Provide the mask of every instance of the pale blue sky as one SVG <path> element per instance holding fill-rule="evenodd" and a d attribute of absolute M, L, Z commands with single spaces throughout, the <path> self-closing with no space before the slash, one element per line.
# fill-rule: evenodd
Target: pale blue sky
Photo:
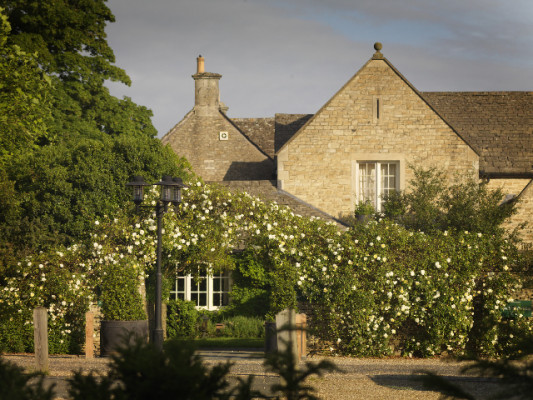
<path fill-rule="evenodd" d="M 268 117 L 278 113 L 314 113 L 373 55 L 373 42 L 383 42 L 383 53 L 415 87 L 422 91 L 454 91 L 533 90 L 533 0 L 214 0 L 109 0 L 108 4 L 117 20 L 107 27 L 108 40 L 115 52 L 118 65 L 126 70 L 133 82 L 131 87 L 111 85 L 112 94 L 130 96 L 136 102 L 152 109 L 154 113 L 153 121 L 161 137 L 191 109 L 194 103 L 194 83 L 191 76 L 196 71 L 196 56 L 204 55 L 207 71 L 221 74 L 221 99 L 229 108 L 228 115 L 232 117 Z"/>

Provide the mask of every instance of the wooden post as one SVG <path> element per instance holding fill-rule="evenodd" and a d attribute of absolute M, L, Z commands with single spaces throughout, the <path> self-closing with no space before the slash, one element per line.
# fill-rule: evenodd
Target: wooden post
<path fill-rule="evenodd" d="M 48 343 L 47 320 L 47 309 L 44 307 L 38 307 L 33 310 L 34 330 L 34 345 L 36 366 L 37 370 L 45 373 L 48 372 L 49 367 L 48 352 Z"/>
<path fill-rule="evenodd" d="M 296 314 L 296 319 L 295 317 L 297 332 L 296 330 L 297 335 L 298 347 L 298 360 L 305 359 L 307 351 L 306 348 L 306 341 L 307 343 L 306 332 L 307 327 L 306 322 L 306 314 Z"/>
<path fill-rule="evenodd" d="M 85 329 L 85 359 L 94 359 L 94 342 L 93 338 L 94 334 L 94 312 L 88 311 L 85 315 L 86 320 Z"/>
<path fill-rule="evenodd" d="M 277 343 L 278 351 L 282 352 L 286 350 L 288 346 L 290 346 L 296 360 L 298 361 L 298 350 L 296 330 L 295 319 L 295 311 L 291 309 L 285 309 L 276 315 Z"/>

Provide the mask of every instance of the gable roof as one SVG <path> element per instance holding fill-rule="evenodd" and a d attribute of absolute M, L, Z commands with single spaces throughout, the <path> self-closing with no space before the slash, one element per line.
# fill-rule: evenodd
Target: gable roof
<path fill-rule="evenodd" d="M 454 128 L 422 95 L 383 55 L 380 51 L 382 45 L 380 45 L 379 49 L 375 47 L 376 51 L 371 59 L 366 62 L 331 98 L 313 115 L 305 123 L 302 127 L 289 138 L 285 142 L 276 152 L 278 152 L 287 144 L 291 141 L 303 131 L 303 127 L 313 120 L 315 116 L 319 114 L 330 105 L 330 104 L 345 88 L 349 86 L 368 65 L 371 62 L 375 60 L 380 60 L 386 63 L 389 68 L 430 108 L 447 126 L 467 145 L 477 154 L 480 155 L 472 145 L 457 131 Z"/>
<path fill-rule="evenodd" d="M 426 92 L 422 94 L 453 126 L 477 151 L 480 155 L 480 173 L 495 177 L 502 176 L 533 177 L 533 92 Z"/>
<path fill-rule="evenodd" d="M 274 118 L 229 118 L 240 131 L 251 141 L 273 160 L 275 151 L 274 140 L 275 142 L 274 122 Z"/>

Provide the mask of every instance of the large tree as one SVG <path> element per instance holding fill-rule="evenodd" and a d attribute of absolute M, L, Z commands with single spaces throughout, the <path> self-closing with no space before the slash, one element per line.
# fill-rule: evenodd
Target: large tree
<path fill-rule="evenodd" d="M 50 96 L 50 77 L 41 71 L 34 55 L 23 52 L 19 46 L 8 43 L 11 27 L 3 9 L 0 8 L 0 141 L 0 166 L 15 152 L 28 146 L 32 147 L 37 141 L 45 139 L 48 134 L 47 124 L 50 122 L 51 110 L 48 103 Z"/>
<path fill-rule="evenodd" d="M 1 0 L 5 15 L 0 33 L 0 111 L 5 111 L 0 118 L 0 151 L 10 156 L 1 158 L 0 179 L 0 270 L 24 254 L 59 244 L 68 244 L 88 237 L 95 219 L 123 207 L 128 195 L 125 184 L 132 175 L 141 174 L 148 178 L 159 179 L 164 173 L 186 177 L 188 167 L 185 161 L 178 158 L 171 150 L 162 147 L 151 121 L 151 111 L 127 98 L 119 99 L 111 95 L 104 83 L 108 80 L 131 84 L 125 71 L 114 65 L 114 55 L 106 40 L 105 25 L 115 19 L 104 0 Z"/>
<path fill-rule="evenodd" d="M 150 121 L 151 111 L 126 99 L 118 99 L 110 95 L 109 90 L 104 85 L 106 80 L 117 81 L 128 85 L 132 82 L 124 70 L 114 65 L 115 59 L 113 51 L 107 43 L 105 29 L 107 23 L 114 22 L 115 18 L 103 0 L 3 0 L 12 29 L 8 40 L 28 52 L 35 53 L 41 69 L 54 78 L 54 129 L 59 132 L 80 133 L 84 135 L 95 135 L 97 131 L 112 135 L 127 134 L 155 136 L 156 132 Z"/>

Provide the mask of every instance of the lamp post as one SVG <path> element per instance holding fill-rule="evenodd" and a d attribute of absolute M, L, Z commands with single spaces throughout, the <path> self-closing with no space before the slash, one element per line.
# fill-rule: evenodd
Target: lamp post
<path fill-rule="evenodd" d="M 156 262 L 156 277 L 155 300 L 155 324 L 152 336 L 153 343 L 158 350 L 162 350 L 163 342 L 163 333 L 161 312 L 162 306 L 162 284 L 161 261 L 162 233 L 162 218 L 165 212 L 168 211 L 168 204 L 171 203 L 177 207 L 181 201 L 181 189 L 186 187 L 180 178 L 175 178 L 165 175 L 160 182 L 153 184 L 155 186 L 161 186 L 161 195 L 155 206 L 157 222 L 157 239 Z M 127 183 L 126 186 L 133 186 L 133 200 L 138 210 L 139 206 L 153 208 L 152 206 L 142 206 L 144 198 L 144 187 L 153 185 L 145 182 L 143 176 L 135 176 L 132 182 Z"/>

